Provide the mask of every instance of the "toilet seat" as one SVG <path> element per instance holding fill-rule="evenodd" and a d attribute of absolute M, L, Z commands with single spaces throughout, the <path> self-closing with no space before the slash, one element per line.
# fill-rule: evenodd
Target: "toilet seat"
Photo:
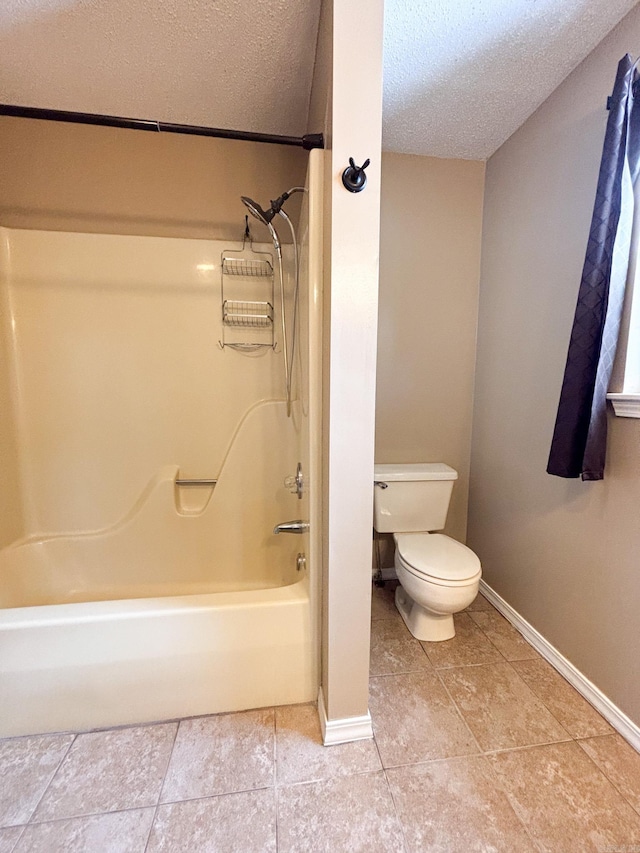
<path fill-rule="evenodd" d="M 458 587 L 468 585 L 477 581 L 481 575 L 481 564 L 476 554 L 465 545 L 443 534 L 432 534 L 424 532 L 397 534 L 394 537 L 396 544 L 396 556 L 405 570 L 418 578 L 440 586 Z"/>

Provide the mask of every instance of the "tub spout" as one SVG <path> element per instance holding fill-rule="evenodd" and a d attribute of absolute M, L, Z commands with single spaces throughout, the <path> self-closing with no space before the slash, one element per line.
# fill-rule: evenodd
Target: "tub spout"
<path fill-rule="evenodd" d="M 310 526 L 309 523 L 302 520 L 291 521 L 282 523 L 275 526 L 273 532 L 274 534 L 285 533 L 289 533 L 302 534 L 308 531 Z"/>

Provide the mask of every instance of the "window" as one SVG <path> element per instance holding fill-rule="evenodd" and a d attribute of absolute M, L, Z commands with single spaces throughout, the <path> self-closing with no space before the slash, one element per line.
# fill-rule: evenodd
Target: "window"
<path fill-rule="evenodd" d="M 640 187 L 636 187 L 634 216 L 629 267 L 624 305 L 617 349 L 608 398 L 612 402 L 616 416 L 640 418 L 640 231 Z"/>

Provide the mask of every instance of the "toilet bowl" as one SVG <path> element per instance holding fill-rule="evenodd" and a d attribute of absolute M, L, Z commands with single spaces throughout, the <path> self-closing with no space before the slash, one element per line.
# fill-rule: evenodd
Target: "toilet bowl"
<path fill-rule="evenodd" d="M 395 568 L 400 584 L 396 591 L 396 606 L 413 636 L 422 641 L 443 641 L 455 636 L 453 614 L 466 608 L 477 596 L 481 574 L 481 566 L 477 555 L 465 545 L 437 531 L 444 528 L 452 490 L 458 472 L 443 463 L 415 463 L 411 464 L 384 464 L 375 466 L 374 509 L 374 529 L 381 533 L 393 533 L 395 545 Z"/>
<path fill-rule="evenodd" d="M 474 600 L 478 593 L 481 570 L 479 558 L 469 548 L 445 535 L 421 532 L 394 535 L 396 547 L 395 568 L 400 584 L 396 590 L 395 600 L 396 606 L 412 635 L 423 641 L 441 641 L 453 638 L 455 634 L 453 614 L 462 610 Z"/>

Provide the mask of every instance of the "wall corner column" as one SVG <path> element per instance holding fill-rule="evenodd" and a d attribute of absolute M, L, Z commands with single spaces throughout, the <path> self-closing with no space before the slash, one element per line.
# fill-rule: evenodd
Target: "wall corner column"
<path fill-rule="evenodd" d="M 368 705 L 371 585 L 372 509 L 374 449 L 380 204 L 383 0 L 332 0 L 331 79 L 328 92 L 327 133 L 329 144 L 325 177 L 325 222 L 330 236 L 325 247 L 324 404 L 324 513 L 322 677 L 319 708 L 325 744 L 372 736 Z M 348 192 L 340 179 L 352 156 L 358 166 L 370 158 L 366 188 L 360 193 Z"/>

